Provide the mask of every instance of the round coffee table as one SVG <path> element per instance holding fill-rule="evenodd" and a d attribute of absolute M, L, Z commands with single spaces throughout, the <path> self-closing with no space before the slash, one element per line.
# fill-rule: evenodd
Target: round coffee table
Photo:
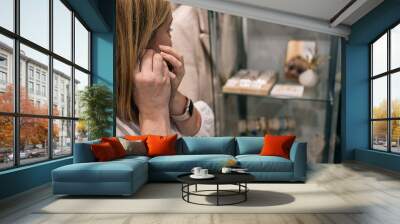
<path fill-rule="evenodd" d="M 253 175 L 246 173 L 231 173 L 225 174 L 219 173 L 213 174 L 215 177 L 211 179 L 194 179 L 190 177 L 191 173 L 186 174 L 178 175 L 177 180 L 182 183 L 181 192 L 182 190 L 182 199 L 189 203 L 201 205 L 215 205 L 219 206 L 228 205 L 232 205 L 244 202 L 247 200 L 247 193 L 249 190 L 246 184 L 255 180 L 255 178 Z M 216 197 L 216 204 L 207 204 L 197 203 L 190 200 L 190 196 Z M 239 200 L 229 203 L 220 203 L 221 197 L 231 197 L 234 196 L 240 196 Z M 196 185 L 215 185 L 217 189 L 213 190 L 198 190 Z M 234 185 L 238 186 L 238 190 L 228 190 L 220 189 L 220 185 Z M 196 186 L 194 191 L 190 191 L 190 186 L 194 186 L 192 185 Z M 210 192 L 214 192 L 216 194 L 205 194 Z"/>

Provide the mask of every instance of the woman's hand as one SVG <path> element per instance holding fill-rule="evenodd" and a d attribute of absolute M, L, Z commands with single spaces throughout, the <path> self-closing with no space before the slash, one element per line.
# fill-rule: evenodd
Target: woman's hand
<path fill-rule="evenodd" d="M 169 105 L 171 93 L 171 86 L 168 68 L 160 54 L 156 54 L 154 50 L 146 50 L 141 60 L 140 71 L 134 74 L 134 99 L 139 111 L 139 118 L 142 134 L 155 134 L 166 135 L 170 133 L 169 110 Z"/>
<path fill-rule="evenodd" d="M 139 72 L 135 74 L 134 83 L 134 95 L 136 104 L 141 114 L 150 114 L 157 113 L 161 110 L 168 109 L 170 99 L 171 89 L 170 79 L 168 69 L 164 63 L 161 55 L 156 53 L 152 50 L 146 50 L 142 59 Z"/>
<path fill-rule="evenodd" d="M 160 53 L 164 60 L 169 63 L 172 67 L 171 82 L 172 91 L 172 95 L 170 96 L 174 97 L 181 82 L 184 76 L 185 72 L 184 63 L 184 57 L 173 48 L 169 46 L 163 45 L 159 45 Z"/>
<path fill-rule="evenodd" d="M 185 73 L 184 62 L 183 56 L 177 52 L 174 48 L 167 46 L 163 45 L 159 45 L 159 49 L 161 50 L 161 54 L 164 60 L 169 63 L 172 67 L 172 71 L 170 72 L 171 80 L 171 86 L 172 90 L 170 103 L 169 108 L 170 106 L 170 114 L 174 115 L 178 115 L 183 113 L 185 109 L 186 103 L 186 97 L 179 93 L 178 88 L 183 78 Z"/>

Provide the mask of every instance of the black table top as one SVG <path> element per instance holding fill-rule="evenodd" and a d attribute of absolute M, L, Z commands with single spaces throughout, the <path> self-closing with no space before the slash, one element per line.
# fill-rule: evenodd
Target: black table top
<path fill-rule="evenodd" d="M 177 180 L 183 183 L 190 184 L 227 184 L 246 183 L 251 182 L 255 180 L 254 176 L 248 173 L 229 173 L 225 174 L 221 173 L 211 173 L 216 177 L 209 179 L 194 179 L 189 176 L 193 173 L 188 173 L 186 174 L 178 175 Z"/>

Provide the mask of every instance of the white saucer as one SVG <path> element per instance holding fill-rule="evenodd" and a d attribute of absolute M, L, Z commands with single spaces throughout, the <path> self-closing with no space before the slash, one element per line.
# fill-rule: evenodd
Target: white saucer
<path fill-rule="evenodd" d="M 190 178 L 197 179 L 210 179 L 215 177 L 215 176 L 211 174 L 203 175 L 196 175 L 192 174 L 191 176 L 190 174 Z"/>

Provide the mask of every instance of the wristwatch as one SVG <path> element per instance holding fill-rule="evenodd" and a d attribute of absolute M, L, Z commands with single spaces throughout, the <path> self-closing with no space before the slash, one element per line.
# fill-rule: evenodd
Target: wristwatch
<path fill-rule="evenodd" d="M 194 105 L 192 100 L 187 97 L 186 96 L 187 102 L 185 108 L 185 110 L 183 114 L 179 115 L 171 115 L 172 119 L 175 121 L 184 121 L 190 118 L 193 114 Z"/>

